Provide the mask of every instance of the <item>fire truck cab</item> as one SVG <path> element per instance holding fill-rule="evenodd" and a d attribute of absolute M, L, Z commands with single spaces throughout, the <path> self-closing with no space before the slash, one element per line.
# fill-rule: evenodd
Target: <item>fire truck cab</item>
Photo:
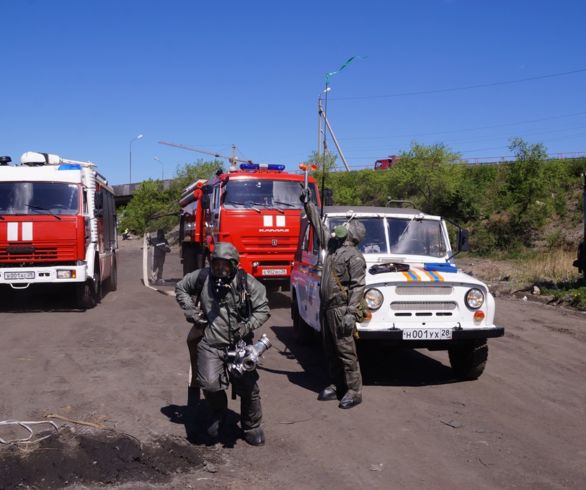
<path fill-rule="evenodd" d="M 25 289 L 37 284 L 56 285 L 71 284 L 75 291 L 75 299 L 80 307 L 91 308 L 101 300 L 103 284 L 113 291 L 117 286 L 117 271 L 116 254 L 117 244 L 116 221 L 113 191 L 106 179 L 97 172 L 93 163 L 64 159 L 56 155 L 32 152 L 22 154 L 20 165 L 9 165 L 10 157 L 0 158 L 0 285 L 7 285 L 14 289 Z"/>
<path fill-rule="evenodd" d="M 231 242 L 239 252 L 241 267 L 267 285 L 289 288 L 289 278 L 299 238 L 301 215 L 303 207 L 299 198 L 305 177 L 300 174 L 292 174 L 284 171 L 285 165 L 274 165 L 242 164 L 239 169 L 219 173 L 209 181 L 201 180 L 186 188 L 180 199 L 181 213 L 180 237 L 182 244 L 182 257 L 184 274 L 203 266 L 206 258 L 217 242 Z M 319 200 L 315 179 L 309 176 L 308 183 L 314 203 Z"/>
<path fill-rule="evenodd" d="M 376 160 L 374 165 L 374 169 L 377 170 L 386 170 L 391 168 L 392 167 L 399 161 L 400 157 L 396 155 L 390 155 L 388 158 Z"/>

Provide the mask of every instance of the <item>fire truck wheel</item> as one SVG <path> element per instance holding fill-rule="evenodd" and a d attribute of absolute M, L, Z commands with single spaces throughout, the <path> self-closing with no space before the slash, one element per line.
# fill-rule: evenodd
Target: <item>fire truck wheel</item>
<path fill-rule="evenodd" d="M 195 259 L 195 267 L 196 269 L 200 269 L 206 266 L 206 256 L 203 250 L 200 248 L 196 254 Z"/>
<path fill-rule="evenodd" d="M 183 244 L 182 249 L 183 273 L 185 275 L 196 270 L 205 267 L 205 257 L 203 252 L 200 246 L 191 244 Z"/>
<path fill-rule="evenodd" d="M 95 307 L 100 302 L 102 295 L 102 289 L 101 276 L 98 269 L 95 273 L 95 280 L 89 279 L 84 283 L 77 285 L 76 293 L 78 306 L 84 309 L 90 309 Z"/>
<path fill-rule="evenodd" d="M 90 309 L 95 307 L 98 302 L 96 293 L 93 281 L 88 279 L 85 283 L 79 284 L 76 287 L 76 295 L 78 307 L 85 309 Z"/>
<path fill-rule="evenodd" d="M 483 372 L 485 368 L 488 356 L 488 347 L 486 339 L 475 341 L 469 341 L 463 344 L 448 349 L 450 363 L 453 371 L 457 379 L 462 380 L 473 380 L 478 378 Z"/>
<path fill-rule="evenodd" d="M 310 344 L 314 340 L 314 336 L 312 328 L 304 321 L 299 312 L 297 301 L 294 296 L 291 306 L 292 315 L 293 323 L 293 330 L 295 342 L 299 345 L 306 345 Z"/>
<path fill-rule="evenodd" d="M 195 270 L 195 267 L 192 254 L 188 252 L 183 254 L 183 275 L 185 275 Z"/>

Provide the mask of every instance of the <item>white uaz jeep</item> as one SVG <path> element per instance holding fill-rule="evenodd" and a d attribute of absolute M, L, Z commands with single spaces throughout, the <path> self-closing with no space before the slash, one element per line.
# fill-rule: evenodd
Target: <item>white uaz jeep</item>
<path fill-rule="evenodd" d="M 365 298 L 370 314 L 368 319 L 357 325 L 356 336 L 359 342 L 374 341 L 409 347 L 433 350 L 448 350 L 450 362 L 455 375 L 458 379 L 476 379 L 483 373 L 488 353 L 487 338 L 503 336 L 505 328 L 494 326 L 495 301 L 485 284 L 457 269 L 454 263 L 446 223 L 438 216 L 427 215 L 414 209 L 375 207 L 335 207 L 324 208 L 324 220 L 330 230 L 350 219 L 359 219 L 366 229 L 366 235 L 358 247 L 364 255 L 367 265 Z M 302 223 L 299 247 L 291 276 L 292 305 L 291 310 L 296 338 L 302 343 L 312 335 L 312 329 L 319 332 L 320 286 L 323 258 L 320 254 L 314 231 L 305 218 Z M 459 228 L 458 239 L 458 250 L 467 248 L 467 232 Z"/>

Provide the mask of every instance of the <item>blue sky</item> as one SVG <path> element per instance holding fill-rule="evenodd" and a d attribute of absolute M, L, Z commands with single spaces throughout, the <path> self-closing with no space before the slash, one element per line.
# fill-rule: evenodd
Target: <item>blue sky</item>
<path fill-rule="evenodd" d="M 550 153 L 586 152 L 586 3 L 578 0 L 518 0 L 304 1 L 226 1 L 222 2 L 131 0 L 0 0 L 2 78 L 0 96 L 0 152 L 16 159 L 26 150 L 50 152 L 74 159 L 95 161 L 114 185 L 129 181 L 129 141 L 139 133 L 145 136 L 132 144 L 132 181 L 161 177 L 164 163 L 165 177 L 173 175 L 178 165 L 206 156 L 160 145 L 161 139 L 228 154 L 232 143 L 237 144 L 239 156 L 259 162 L 284 163 L 292 170 L 315 149 L 317 129 L 316 103 L 327 72 L 335 70 L 350 56 L 363 56 L 332 78 L 327 113 L 352 168 L 370 167 L 376 159 L 408 149 L 412 140 L 423 144 L 444 143 L 467 158 L 506 156 L 511 137 L 522 137 L 531 143 L 543 143 Z"/>

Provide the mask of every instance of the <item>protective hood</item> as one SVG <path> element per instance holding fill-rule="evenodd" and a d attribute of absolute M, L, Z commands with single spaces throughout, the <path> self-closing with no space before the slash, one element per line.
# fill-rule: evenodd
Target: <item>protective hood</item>
<path fill-rule="evenodd" d="M 364 226 L 360 221 L 354 219 L 349 222 L 348 229 L 348 234 L 346 240 L 352 242 L 355 246 L 363 240 L 366 234 L 366 230 Z"/>
<path fill-rule="evenodd" d="M 211 255 L 211 259 L 223 259 L 233 261 L 239 264 L 239 253 L 236 249 L 231 243 L 223 242 L 218 242 L 215 246 L 213 251 Z"/>

